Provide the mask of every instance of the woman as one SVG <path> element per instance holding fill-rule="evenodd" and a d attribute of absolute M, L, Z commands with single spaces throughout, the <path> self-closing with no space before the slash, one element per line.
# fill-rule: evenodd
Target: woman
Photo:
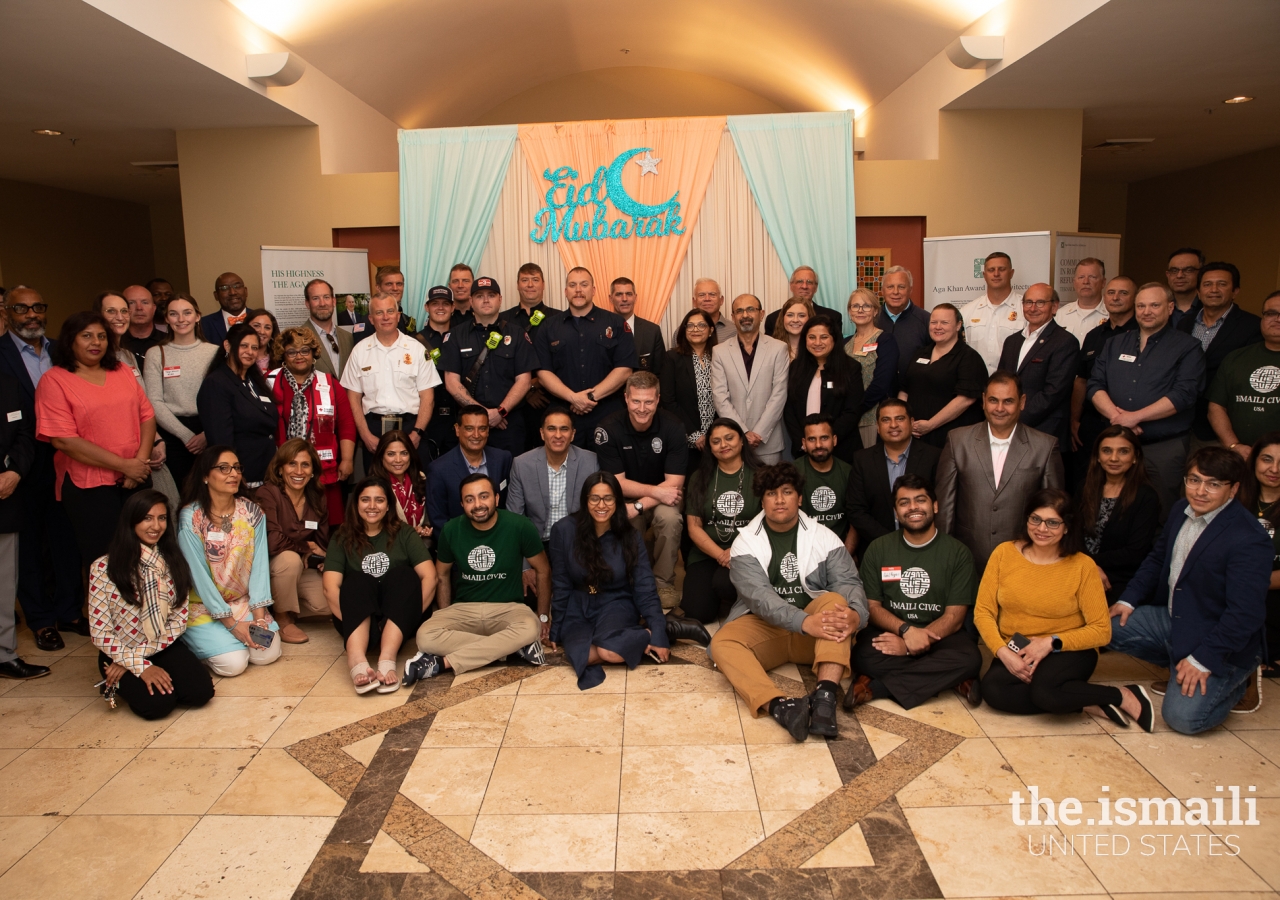
<path fill-rule="evenodd" d="M 426 546 L 432 534 L 432 529 L 426 518 L 425 494 L 426 488 L 426 476 L 420 464 L 419 457 L 408 436 L 404 431 L 396 430 L 382 435 L 374 453 L 374 460 L 368 475 L 385 479 L 390 484 L 394 496 L 397 518 L 414 530 Z"/>
<path fill-rule="evenodd" d="M 66 320 L 51 355 L 56 363 L 41 379 L 35 395 L 36 438 L 50 442 L 55 449 L 55 492 L 69 516 L 82 557 L 87 564 L 106 553 L 127 495 L 150 483 L 150 462 L 156 430 L 153 408 L 136 379 L 113 352 L 113 342 L 105 319 L 95 311 L 77 312 Z"/>
<path fill-rule="evenodd" d="M 848 313 L 855 326 L 855 333 L 845 346 L 845 352 L 860 365 L 864 390 L 859 428 L 862 447 L 872 447 L 877 439 L 876 408 L 881 401 L 893 395 L 898 367 L 899 348 L 894 337 L 876 326 L 875 321 L 880 309 L 880 301 L 873 292 L 859 288 L 851 294 L 848 304 Z"/>
<path fill-rule="evenodd" d="M 256 363 L 260 354 L 260 338 L 249 324 L 243 322 L 231 327 L 222 345 L 222 353 L 216 355 L 197 393 L 197 407 L 209 443 L 230 446 L 240 458 L 247 487 L 256 488 L 264 481 L 266 469 L 275 452 L 278 418 L 271 390 Z"/>
<path fill-rule="evenodd" d="M 293 438 L 304 438 L 315 448 L 319 463 L 316 473 L 322 490 L 326 491 L 330 525 L 341 524 L 343 504 L 341 484 L 349 478 L 353 469 L 357 431 L 347 394 L 335 377 L 315 369 L 316 360 L 321 350 L 318 335 L 311 328 L 290 328 L 276 339 L 275 355 L 284 361 L 281 368 L 273 370 L 269 378 L 275 403 L 281 413 L 275 439 L 280 445 Z"/>
<path fill-rule="evenodd" d="M 677 416 L 684 426 L 688 448 L 688 475 L 698 470 L 706 444 L 706 431 L 716 414 L 711 389 L 711 369 L 712 349 L 717 341 L 715 328 L 709 314 L 694 308 L 683 318 L 676 335 L 676 347 L 664 357 L 661 374 L 660 392 L 662 406 Z"/>
<path fill-rule="evenodd" d="M 947 434 L 955 428 L 983 421 L 982 407 L 978 402 L 987 381 L 986 365 L 980 354 L 965 343 L 959 310 L 953 304 L 943 303 L 934 308 L 930 316 L 929 331 L 931 342 L 916 348 L 901 348 L 902 352 L 911 354 L 914 358 L 908 367 L 900 387 L 899 399 L 910 401 L 914 417 L 912 435 L 940 448 L 945 446 Z"/>
<path fill-rule="evenodd" d="M 1160 506 L 1158 496 L 1148 481 L 1140 442 L 1136 434 L 1126 427 L 1114 425 L 1103 430 L 1095 442 L 1089 467 L 1079 498 L 1079 523 L 1085 551 L 1097 564 L 1109 605 L 1117 600 L 1153 546 L 1159 528 Z"/>
<path fill-rule="evenodd" d="M 180 490 L 185 489 L 187 479 L 196 458 L 208 444 L 198 412 L 197 398 L 205 376 L 218 352 L 218 347 L 203 340 L 199 308 L 189 295 L 180 292 L 170 300 L 166 314 L 169 331 L 146 354 L 143 368 L 146 392 L 155 410 L 159 436 L 165 440 L 169 468 Z"/>
<path fill-rule="evenodd" d="M 386 480 L 371 476 L 360 482 L 347 505 L 344 522 L 330 540 L 323 575 L 324 591 L 337 627 L 344 640 L 351 677 L 357 694 L 363 694 L 375 689 L 380 693 L 394 693 L 400 686 L 396 658 L 405 636 L 414 635 L 436 591 L 436 571 L 422 542 L 391 513 L 392 490 Z M 370 667 L 366 656 L 372 647 L 380 652 L 377 671 Z"/>
<path fill-rule="evenodd" d="M 857 430 L 863 407 L 864 390 L 860 372 L 855 370 L 852 360 L 837 347 L 839 337 L 828 318 L 813 318 L 806 322 L 801 331 L 799 352 L 790 365 L 788 380 L 788 398 L 784 413 L 784 420 L 795 454 L 803 452 L 803 423 L 807 415 L 818 413 L 830 416 L 834 422 L 833 429 L 836 439 L 835 456 L 848 462 L 856 451 L 862 448 L 861 438 Z"/>
<path fill-rule="evenodd" d="M 1022 538 L 998 545 L 988 563 L 980 585 L 974 612 L 974 624 L 995 658 L 981 683 L 981 696 L 995 709 L 1021 715 L 1086 711 L 1109 718 L 1125 728 L 1133 718 L 1147 733 L 1154 730 L 1154 709 L 1145 689 L 1137 684 L 1119 688 L 1089 683 L 1097 662 L 1097 649 L 1110 642 L 1111 625 L 1101 580 L 1094 562 L 1081 551 L 1068 494 L 1055 488 L 1034 492 L 1025 507 L 1026 527 Z"/>
<path fill-rule="evenodd" d="M 246 497 L 239 457 L 230 447 L 214 444 L 201 453 L 187 482 L 179 518 L 179 544 L 192 574 L 192 593 L 187 632 L 182 636 L 194 654 L 219 676 L 232 677 L 243 673 L 249 664 L 266 665 L 279 659 L 282 649 L 277 626 L 267 609 L 272 604 L 267 526 L 261 508 Z"/>
<path fill-rule="evenodd" d="M 793 361 L 799 352 L 801 332 L 804 326 L 814 315 L 814 308 L 811 301 L 796 297 L 790 297 L 781 308 L 774 329 L 773 337 L 788 343 L 790 357 Z"/>
<path fill-rule="evenodd" d="M 321 574 L 330 528 L 326 496 L 318 477 L 322 465 L 315 449 L 305 439 L 293 438 L 283 443 L 268 466 L 265 483 L 254 493 L 266 519 L 273 614 L 279 626 L 280 639 L 286 643 L 305 643 L 310 639 L 295 622 L 301 616 L 327 615 L 329 611 L 324 595 Z"/>
<path fill-rule="evenodd" d="M 731 419 L 720 418 L 711 423 L 707 436 L 708 454 L 699 470 L 691 477 L 686 498 L 686 527 L 694 547 L 688 555 L 681 606 L 688 617 L 707 624 L 726 613 L 738 596 L 729 577 L 730 548 L 740 528 L 745 527 L 760 510 L 762 505 L 752 489 L 752 480 L 758 461 L 740 425 Z"/>
<path fill-rule="evenodd" d="M 604 681 L 602 663 L 622 664 L 633 670 L 646 652 L 665 662 L 670 654 L 665 620 L 641 533 L 630 525 L 619 482 L 613 474 L 601 470 L 588 476 L 582 487 L 579 512 L 563 518 L 552 527 L 550 541 L 553 582 L 551 645 L 564 644 L 564 653 L 578 675 L 578 687 L 584 691 Z"/>
<path fill-rule="evenodd" d="M 211 675 L 181 639 L 187 625 L 191 574 L 169 522 L 169 506 L 163 493 L 146 489 L 131 496 L 124 504 L 108 554 L 96 560 L 91 567 L 89 597 L 91 640 L 98 649 L 98 667 L 105 680 L 104 692 L 115 690 L 137 715 L 150 720 L 165 718 L 178 704 L 201 708 L 215 695 Z"/>
<path fill-rule="evenodd" d="M 257 362 L 257 366 L 260 371 L 265 373 L 279 366 L 281 362 L 276 345 L 279 336 L 281 332 L 274 314 L 267 310 L 248 310 L 245 320 L 258 335 L 260 343 L 260 353 Z"/>
<path fill-rule="evenodd" d="M 1263 664 L 1263 677 L 1280 678 L 1280 540 L 1277 536 L 1277 526 L 1280 522 L 1280 430 L 1264 434 L 1253 446 L 1249 460 L 1249 470 L 1254 477 L 1247 497 L 1242 496 L 1241 500 L 1257 514 L 1261 523 L 1273 540 L 1275 551 L 1270 587 L 1267 597 L 1266 630 L 1266 646 L 1270 656 Z"/>

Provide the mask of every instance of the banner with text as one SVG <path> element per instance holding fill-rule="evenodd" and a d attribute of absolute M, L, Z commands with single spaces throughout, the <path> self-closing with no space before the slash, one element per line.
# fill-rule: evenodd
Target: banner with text
<path fill-rule="evenodd" d="M 308 316 L 303 293 L 306 284 L 316 278 L 325 280 L 333 286 L 339 310 L 346 309 L 356 315 L 366 314 L 370 290 L 367 249 L 261 246 L 262 278 L 265 308 L 274 313 L 282 329 L 304 324 Z"/>
<path fill-rule="evenodd" d="M 1104 265 L 1104 288 L 1106 279 L 1120 274 L 1120 234 L 1055 232 L 1053 244 L 1053 269 L 1056 280 L 1054 286 L 1058 291 L 1062 306 L 1077 299 L 1074 286 L 1075 267 L 1080 259 L 1093 258 L 1100 260 Z"/>
<path fill-rule="evenodd" d="M 982 274 L 983 263 L 990 253 L 1000 251 L 1009 255 L 1014 272 L 1012 289 L 1019 295 L 1032 284 L 1040 282 L 1050 283 L 1052 239 L 1050 231 L 973 235 L 925 238 L 923 242 L 925 292 L 924 297 L 925 308 L 931 310 L 940 303 L 949 302 L 959 307 L 985 295 L 986 287 Z"/>

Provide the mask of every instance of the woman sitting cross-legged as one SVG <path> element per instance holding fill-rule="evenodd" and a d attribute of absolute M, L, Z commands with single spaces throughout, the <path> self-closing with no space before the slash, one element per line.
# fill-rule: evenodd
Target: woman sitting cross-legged
<path fill-rule="evenodd" d="M 553 648 L 560 643 L 578 676 L 578 687 L 583 690 L 596 686 L 605 679 L 601 663 L 622 664 L 633 670 L 646 652 L 665 662 L 669 654 L 667 627 L 679 625 L 664 616 L 642 536 L 629 522 L 620 486 L 614 474 L 602 471 L 589 475 L 583 484 L 579 511 L 558 521 L 552 528 L 550 538 L 553 595 L 550 640 Z"/>
<path fill-rule="evenodd" d="M 1154 709 L 1145 689 L 1136 684 L 1118 688 L 1088 682 L 1097 664 L 1098 648 L 1110 643 L 1111 627 L 1103 585 L 1095 563 L 1082 550 L 1068 495 L 1059 489 L 1035 491 L 1026 505 L 1024 537 L 998 545 L 987 564 L 978 592 L 973 621 L 995 658 L 981 684 L 981 696 L 992 708 L 1015 714 L 1088 712 L 1106 716 L 1125 728 L 1133 718 L 1149 733 L 1154 727 Z"/>
<path fill-rule="evenodd" d="M 324 592 L 347 651 L 347 661 L 356 693 L 363 694 L 375 689 L 384 694 L 400 689 L 396 657 L 406 635 L 414 635 L 437 590 L 435 568 L 420 538 L 411 527 L 403 526 L 393 510 L 394 494 L 386 479 L 371 475 L 358 484 L 347 505 L 344 522 L 330 539 L 323 574 Z M 367 663 L 371 648 L 379 651 L 377 671 Z"/>
<path fill-rule="evenodd" d="M 277 625 L 269 613 L 271 599 L 267 524 L 261 509 L 245 495 L 240 460 L 231 448 L 217 444 L 202 451 L 188 477 L 180 513 L 178 541 L 192 574 L 192 592 L 187 630 L 183 638 L 195 655 L 221 677 L 241 675 L 250 663 L 263 666 L 278 660 L 282 651 Z"/>
<path fill-rule="evenodd" d="M 159 719 L 168 715 L 179 703 L 192 707 L 202 707 L 215 695 L 211 675 L 181 639 L 187 625 L 191 574 L 169 522 L 170 511 L 166 497 L 156 490 L 143 490 L 126 499 L 108 554 L 96 560 L 90 568 L 89 612 L 91 639 L 99 651 L 98 665 L 108 689 L 115 687 L 132 710 L 144 719 Z"/>

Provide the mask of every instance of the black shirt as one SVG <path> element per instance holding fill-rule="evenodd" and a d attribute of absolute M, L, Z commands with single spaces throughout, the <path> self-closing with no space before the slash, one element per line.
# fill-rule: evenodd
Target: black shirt
<path fill-rule="evenodd" d="M 1117 327 L 1113 327 L 1109 319 L 1100 323 L 1087 333 L 1082 343 L 1079 359 L 1077 377 L 1088 380 L 1092 373 L 1094 361 L 1109 339 L 1118 334 L 1134 330 L 1138 327 L 1136 317 L 1131 315 L 1126 323 Z"/>
<path fill-rule="evenodd" d="M 1097 357 L 1087 388 L 1086 401 L 1091 403 L 1098 391 L 1105 391 L 1118 408 L 1129 411 L 1140 410 L 1165 397 L 1175 406 L 1175 415 L 1143 422 L 1140 438 L 1144 445 L 1185 435 L 1191 428 L 1197 396 L 1203 389 L 1205 376 L 1205 360 L 1200 341 L 1167 324 L 1163 329 L 1148 337 L 1145 348 L 1140 348 L 1142 334 L 1137 330 L 1128 331 L 1107 342 Z"/>
<path fill-rule="evenodd" d="M 623 474 L 628 480 L 654 485 L 663 482 L 668 474 L 684 475 L 687 470 L 687 451 L 684 428 L 676 416 L 659 408 L 648 429 L 642 432 L 635 431 L 627 412 L 623 410 L 606 417 L 594 431 L 595 450 L 600 468 L 615 474 Z"/>
<path fill-rule="evenodd" d="M 898 316 L 896 323 L 891 317 L 886 306 L 881 309 L 875 320 L 875 325 L 883 331 L 893 336 L 898 345 L 899 353 L 898 373 L 900 378 L 904 377 L 907 369 L 920 354 L 915 352 L 924 344 L 932 344 L 928 331 L 930 313 L 912 303 Z"/>
<path fill-rule="evenodd" d="M 120 342 L 121 347 L 131 352 L 136 359 L 138 369 L 142 370 L 144 364 L 146 352 L 152 347 L 156 346 L 163 335 L 159 330 L 153 328 L 150 334 L 143 338 L 138 338 L 128 331 L 121 337 Z"/>
<path fill-rule="evenodd" d="M 534 345 L 538 358 L 538 368 L 551 371 L 572 391 L 584 391 L 601 382 L 615 367 L 638 368 L 634 340 L 621 316 L 594 305 L 584 316 L 574 316 L 570 310 L 558 311 L 535 329 Z"/>
<path fill-rule="evenodd" d="M 983 421 L 983 414 L 980 399 L 988 377 L 985 363 L 981 355 L 962 340 L 958 340 L 951 350 L 935 362 L 929 360 L 935 343 L 930 341 L 913 352 L 902 383 L 902 390 L 907 393 L 912 416 L 916 420 L 932 418 L 957 396 L 974 398 L 976 402 L 972 404 L 958 417 L 924 436 L 923 440 L 935 446 L 942 447 L 950 430 Z"/>
<path fill-rule="evenodd" d="M 522 305 L 518 305 L 500 313 L 499 323 L 513 323 L 526 333 L 534 330 L 557 311 L 540 301 L 531 312 L 526 311 Z M 541 316 L 536 323 L 531 320 L 541 312 Z"/>
<path fill-rule="evenodd" d="M 493 325 L 483 326 L 469 318 L 445 335 L 441 348 L 442 352 L 441 367 L 443 371 L 456 373 L 463 381 L 463 386 L 481 405 L 491 409 L 499 407 L 519 375 L 532 372 L 537 366 L 537 359 L 528 336 L 516 324 L 504 323 L 500 317 Z M 468 384 L 468 377 L 486 348 L 488 352 L 472 383 Z"/>
<path fill-rule="evenodd" d="M 749 352 L 742 342 L 740 336 L 737 340 L 742 354 L 745 371 L 749 380 L 750 377 L 755 353 L 758 348 L 760 339 L 757 334 L 756 341 L 752 344 L 752 348 Z"/>

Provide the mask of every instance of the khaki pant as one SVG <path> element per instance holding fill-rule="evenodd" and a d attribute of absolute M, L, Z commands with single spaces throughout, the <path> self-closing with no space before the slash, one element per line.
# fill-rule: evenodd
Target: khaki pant
<path fill-rule="evenodd" d="M 299 617 L 326 615 L 331 613 L 323 592 L 321 572 L 305 567 L 302 557 L 294 551 L 284 550 L 270 560 L 270 578 L 273 604 L 276 611 L 292 613 Z"/>
<path fill-rule="evenodd" d="M 675 571 L 683 528 L 683 519 L 679 511 L 672 507 L 661 504 L 631 518 L 632 525 L 639 530 L 643 536 L 652 561 L 652 569 L 658 590 L 670 596 L 670 606 L 668 606 L 668 597 L 662 597 L 664 608 L 672 608 L 677 605 L 674 590 Z M 651 529 L 652 537 L 647 536 Z"/>
<path fill-rule="evenodd" d="M 521 603 L 457 602 L 436 612 L 418 628 L 416 638 L 418 649 L 423 652 L 445 657 L 457 675 L 503 659 L 509 654 L 539 640 L 540 623 L 533 611 Z"/>
<path fill-rule="evenodd" d="M 771 700 L 785 695 L 768 676 L 768 671 L 786 663 L 811 664 L 815 676 L 823 663 L 835 663 L 843 668 L 843 676 L 850 674 L 850 638 L 840 642 L 817 639 L 807 634 L 791 632 L 771 625 L 754 614 L 746 614 L 727 623 L 712 637 L 710 652 L 715 663 L 757 717 L 765 713 Z M 803 611 L 808 615 L 816 615 L 828 609 L 847 607 L 847 600 L 838 593 L 828 592 L 810 601 Z"/>

